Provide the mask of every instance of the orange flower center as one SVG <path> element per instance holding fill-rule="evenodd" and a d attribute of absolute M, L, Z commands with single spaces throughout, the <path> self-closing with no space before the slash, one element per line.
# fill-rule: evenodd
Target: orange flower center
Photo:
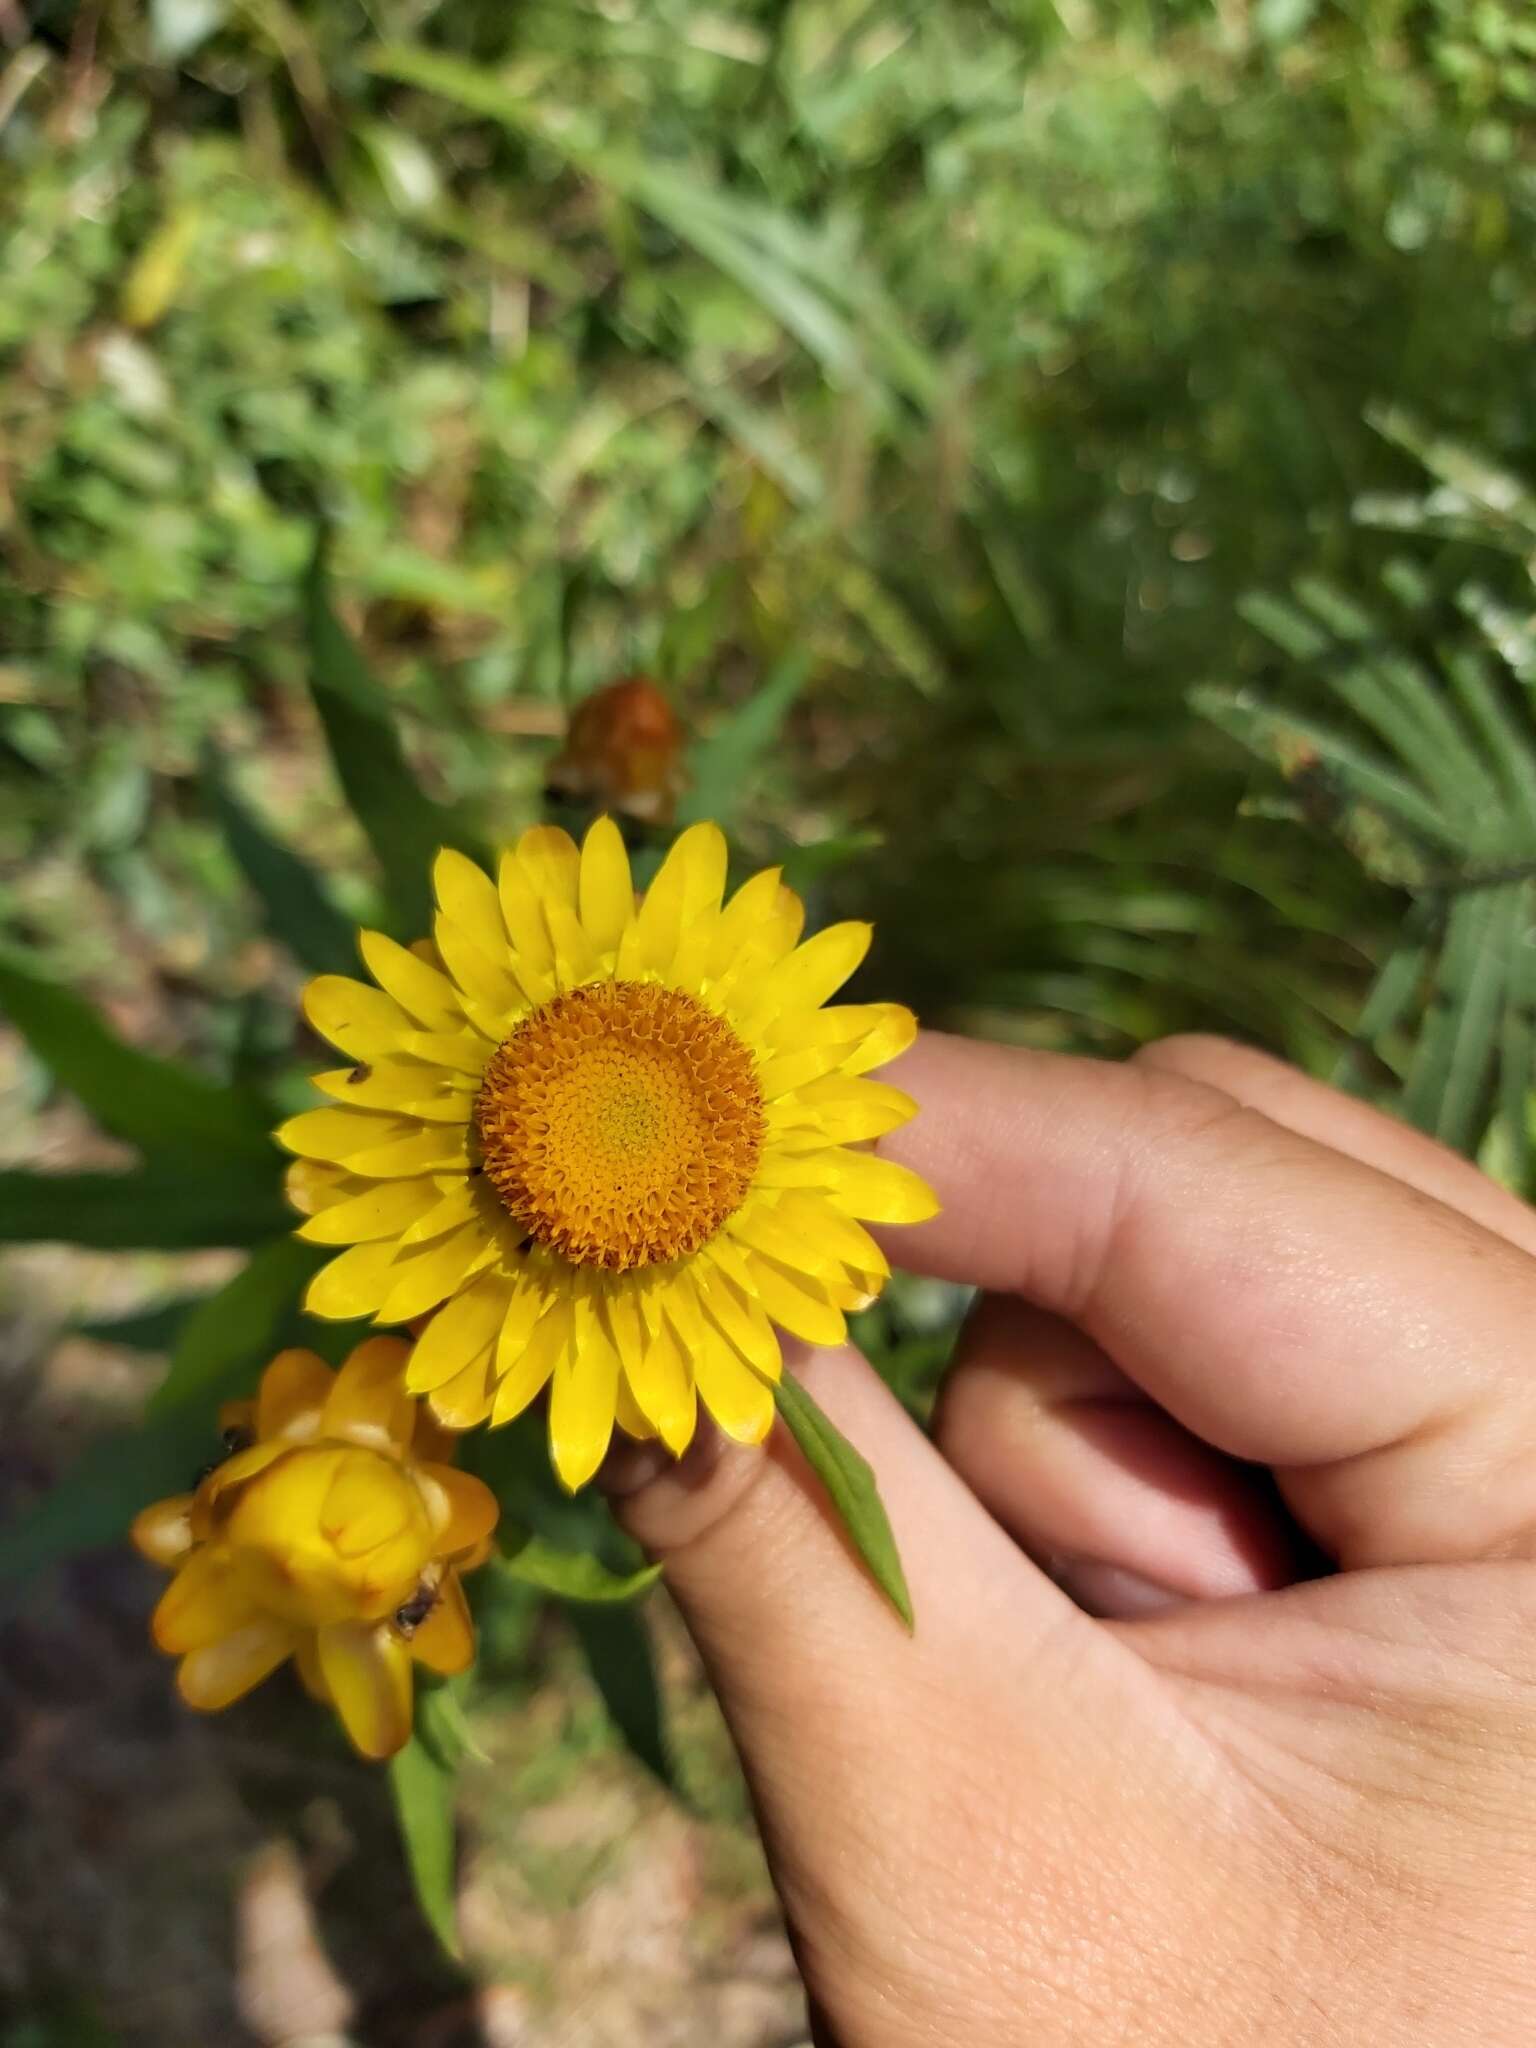
<path fill-rule="evenodd" d="M 766 1119 L 751 1053 L 726 1023 L 688 994 L 647 983 L 608 980 L 563 993 L 528 1016 L 497 1049 L 485 1072 L 474 1110 L 485 1172 L 514 1220 L 536 1241 L 576 1264 L 626 1270 L 687 1256 L 708 1241 L 739 1206 L 757 1169 Z"/>

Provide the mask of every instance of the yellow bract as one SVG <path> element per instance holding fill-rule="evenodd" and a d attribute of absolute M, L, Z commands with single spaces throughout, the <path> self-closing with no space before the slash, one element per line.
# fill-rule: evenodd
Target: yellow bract
<path fill-rule="evenodd" d="M 803 907 L 773 869 L 754 876 L 726 901 L 726 844 L 713 824 L 684 831 L 638 901 L 621 835 L 605 817 L 577 844 L 556 828 L 534 828 L 502 857 L 496 882 L 455 851 L 438 855 L 433 939 L 410 949 L 365 932 L 362 955 L 378 987 L 322 975 L 304 995 L 309 1022 L 357 1064 L 317 1077 L 328 1104 L 289 1120 L 277 1136 L 297 1156 L 288 1185 L 307 1240 L 342 1249 L 313 1281 L 305 1305 L 322 1316 L 402 1322 L 434 1312 L 413 1356 L 408 1380 L 451 1428 L 509 1421 L 548 1387 L 551 1452 L 562 1481 L 573 1490 L 595 1472 L 616 1425 L 681 1452 L 693 1437 L 699 1398 L 729 1435 L 756 1442 L 770 1429 L 780 1356 L 774 1324 L 816 1344 L 840 1341 L 846 1312 L 878 1294 L 889 1268 L 863 1224 L 921 1221 L 938 1206 L 920 1178 L 868 1148 L 914 1113 L 910 1097 L 865 1076 L 911 1043 L 916 1021 L 897 1004 L 824 1006 L 865 957 L 870 927 L 840 923 L 801 943 Z"/>
<path fill-rule="evenodd" d="M 403 1746 L 412 1728 L 412 1661 L 443 1674 L 466 1669 L 475 1643 L 459 1575 L 485 1560 L 498 1514 L 496 1499 L 481 1482 L 452 1468 L 452 1440 L 405 1390 L 406 1342 L 376 1337 L 355 1349 L 338 1374 L 306 1350 L 282 1352 L 266 1367 L 254 1402 L 228 1404 L 221 1417 L 232 1451 L 191 1493 L 161 1501 L 138 1515 L 131 1532 L 138 1549 L 176 1574 L 155 1610 L 151 1629 L 158 1647 L 180 1658 L 178 1687 L 190 1706 L 213 1711 L 232 1703 L 292 1655 L 311 1694 L 334 1705 L 353 1744 L 367 1757 L 384 1758 Z"/>

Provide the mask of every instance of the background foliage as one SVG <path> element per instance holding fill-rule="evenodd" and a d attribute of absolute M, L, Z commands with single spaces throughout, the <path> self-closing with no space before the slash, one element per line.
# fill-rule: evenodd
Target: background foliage
<path fill-rule="evenodd" d="M 621 674 L 648 673 L 670 696 L 690 749 L 683 813 L 722 816 L 747 862 L 784 858 L 822 916 L 875 913 L 881 934 L 867 984 L 959 1029 L 1114 1053 L 1170 1028 L 1232 1029 L 1383 1098 L 1524 1186 L 1536 989 L 1536 636 L 1533 632 L 1536 30 L 1520 0 L 599 0 L 93 0 L 0 0 L 0 1003 L 12 1023 L 0 1236 L 139 1252 L 107 1308 L 16 1252 L 0 1276 L 8 1412 L 64 1482 L 49 1492 L 23 1460 L 0 1564 L 16 1590 L 196 1464 L 210 1402 L 291 1332 L 305 1256 L 288 1240 L 263 1129 L 304 1092 L 293 996 L 305 972 L 351 963 L 350 922 L 366 914 L 412 936 L 433 844 L 491 845 L 534 817 L 572 705 Z M 494 1628 L 506 1686 L 537 1657 L 527 1601 L 608 1589 L 634 1566 L 603 1529 L 535 1488 L 521 1582 Z M 671 1768 L 630 1608 L 583 1603 L 575 1636 L 632 1748 Z M 920 1413 L 956 1313 L 943 1291 L 906 1286 L 866 1319 L 869 1346 Z M 442 1707 L 435 1745 L 397 1778 L 442 1920 L 451 1867 L 440 1825 L 463 1719 Z M 53 1339 L 93 1316 L 95 1337 L 142 1366 L 62 1391 Z M 77 1443 L 158 1385 L 147 1436 Z M 147 1252 L 251 1251 L 211 1272 Z"/>

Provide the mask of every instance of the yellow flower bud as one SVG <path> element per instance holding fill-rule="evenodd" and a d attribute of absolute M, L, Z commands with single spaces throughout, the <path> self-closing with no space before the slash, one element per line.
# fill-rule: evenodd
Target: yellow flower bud
<path fill-rule="evenodd" d="M 204 1478 L 194 1494 L 158 1502 L 137 1517 L 131 1535 L 142 1553 L 176 1573 L 152 1617 L 154 1639 L 179 1659 L 178 1687 L 189 1704 L 208 1711 L 227 1706 L 292 1655 L 310 1692 L 334 1706 L 355 1746 L 368 1757 L 386 1757 L 406 1742 L 412 1722 L 412 1661 L 448 1674 L 472 1662 L 475 1639 L 458 1575 L 485 1560 L 499 1510 L 487 1487 L 446 1463 L 452 1443 L 403 1386 L 409 1347 L 399 1339 L 377 1338 L 358 1346 L 337 1375 L 307 1351 L 282 1352 L 265 1370 L 256 1402 L 231 1408 L 223 1419 L 232 1454 Z"/>

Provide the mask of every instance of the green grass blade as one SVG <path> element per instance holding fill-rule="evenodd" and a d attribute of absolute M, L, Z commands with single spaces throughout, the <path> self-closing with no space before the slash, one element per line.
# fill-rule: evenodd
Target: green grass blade
<path fill-rule="evenodd" d="M 355 927 L 334 907 L 310 866 L 272 834 L 235 793 L 212 747 L 204 752 L 202 775 L 213 811 L 237 865 L 264 908 L 270 931 L 301 964 L 315 973 L 353 973 L 357 968 Z"/>
<path fill-rule="evenodd" d="M 787 715 L 809 679 L 810 661 L 805 652 L 797 650 L 782 659 L 758 689 L 692 750 L 690 788 L 679 807 L 678 822 L 683 824 L 704 818 L 730 824 L 752 793 L 754 780 L 775 744 Z"/>
<path fill-rule="evenodd" d="M 778 1412 L 828 1495 L 852 1542 L 875 1582 L 910 1631 L 914 1625 L 911 1600 L 891 1527 L 870 1465 L 829 1420 L 799 1382 L 786 1372 L 773 1388 Z"/>
<path fill-rule="evenodd" d="M 667 1787 L 675 1788 L 675 1773 L 667 1739 L 663 1707 L 650 1636 L 643 1619 L 633 1605 L 571 1602 L 563 1608 L 585 1657 L 588 1669 L 613 1723 L 634 1756 Z"/>
<path fill-rule="evenodd" d="M 1521 896 L 1518 886 L 1465 892 L 1452 904 L 1433 997 L 1410 1070 L 1402 1106 L 1409 1120 L 1465 1153 L 1476 1150 L 1505 999 L 1511 947 Z"/>
<path fill-rule="evenodd" d="M 288 1235 L 256 1249 L 243 1269 L 191 1313 L 179 1336 L 167 1375 L 149 1402 L 150 1415 L 160 1414 L 206 1395 L 210 1388 L 223 1384 L 241 1364 L 255 1367 L 276 1347 L 279 1332 L 292 1320 L 304 1285 L 329 1254 Z"/>
<path fill-rule="evenodd" d="M 75 1094 L 105 1130 L 153 1155 L 238 1156 L 245 1161 L 266 1156 L 276 1165 L 264 1105 L 242 1091 L 216 1083 L 179 1064 L 139 1050 L 118 1038 L 86 1002 L 58 983 L 47 980 L 12 958 L 0 961 L 0 1008 L 61 1086 Z"/>
<path fill-rule="evenodd" d="M 473 841 L 462 831 L 455 813 L 427 796 L 419 787 L 402 750 L 389 703 L 334 613 L 322 546 L 317 546 L 305 583 L 305 612 L 311 688 L 341 787 L 381 867 L 392 922 L 399 936 L 408 940 L 429 935 L 432 921 L 431 868 L 436 851 L 449 844 L 473 854 Z"/>
<path fill-rule="evenodd" d="M 272 1172 L 183 1170 L 158 1164 L 123 1173 L 42 1174 L 23 1170 L 0 1172 L 0 1242 L 60 1242 L 96 1249 L 183 1249 L 246 1246 L 272 1238 L 294 1222 L 282 1195 L 274 1156 Z"/>
<path fill-rule="evenodd" d="M 1368 1048 L 1385 1064 L 1392 1065 L 1383 1043 L 1408 1014 L 1420 994 L 1429 959 L 1429 949 L 1421 942 L 1405 939 L 1389 953 L 1356 1022 L 1350 1044 L 1341 1054 L 1331 1077 L 1335 1085 L 1351 1088 L 1359 1086 L 1359 1056 L 1362 1048 Z"/>
<path fill-rule="evenodd" d="M 501 1560 L 501 1568 L 507 1577 L 570 1601 L 589 1603 L 626 1602 L 648 1591 L 662 1573 L 659 1565 L 647 1566 L 633 1572 L 615 1572 L 590 1553 L 562 1549 L 534 1534 Z"/>
<path fill-rule="evenodd" d="M 421 1911 L 448 1955 L 457 1960 L 462 1954 L 457 1928 L 455 1888 L 456 1834 L 454 1799 L 457 1773 L 416 1733 L 389 1764 L 390 1787 L 407 1865 Z"/>

